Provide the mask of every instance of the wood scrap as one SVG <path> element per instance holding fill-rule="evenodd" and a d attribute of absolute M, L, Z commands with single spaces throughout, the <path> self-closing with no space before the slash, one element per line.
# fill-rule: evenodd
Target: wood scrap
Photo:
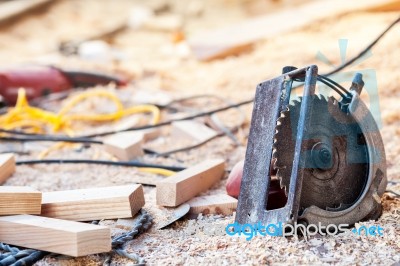
<path fill-rule="evenodd" d="M 104 142 L 104 150 L 121 160 L 128 161 L 140 156 L 144 155 L 142 147 L 144 138 L 144 136 L 142 133 L 134 132 L 125 132 L 121 133 L 115 134 L 107 138 Z"/>
<path fill-rule="evenodd" d="M 128 231 L 132 229 L 134 225 L 134 218 L 119 218 L 114 226 L 115 227 L 121 229 L 126 230 Z"/>
<path fill-rule="evenodd" d="M 192 199 L 187 202 L 190 206 L 190 210 L 189 213 L 194 214 L 217 214 L 230 215 L 236 210 L 237 204 L 237 199 L 225 194 L 220 194 L 216 195 L 200 196 Z"/>
<path fill-rule="evenodd" d="M 48 4 L 54 1 L 52 0 L 32 0 L 28 1 L 24 0 L 15 0 L 11 1 L 8 1 L 0 4 L 0 24 L 4 24 L 12 19 L 13 19 L 35 9 L 42 7 L 47 4 Z"/>
<path fill-rule="evenodd" d="M 173 139 L 183 139 L 193 141 L 197 143 L 202 143 L 215 137 L 219 134 L 214 130 L 199 122 L 190 120 L 186 120 L 184 121 L 177 121 L 172 123 L 171 126 L 172 126 L 171 135 Z"/>
<path fill-rule="evenodd" d="M 400 7 L 400 0 L 375 0 L 357 1 L 335 0 L 329 0 L 325 1 L 313 1 L 300 6 L 295 6 L 291 9 L 287 9 L 271 14 L 250 19 L 241 23 L 227 27 L 201 33 L 189 39 L 189 44 L 193 52 L 197 59 L 206 61 L 240 53 L 248 49 L 257 41 L 300 28 L 323 19 L 331 17 L 336 17 L 340 15 L 356 11 L 367 11 L 398 10 Z"/>
<path fill-rule="evenodd" d="M 0 154 L 0 184 L 2 184 L 15 172 L 16 166 L 15 158 L 13 154 L 9 153 L 5 154 Z"/>
<path fill-rule="evenodd" d="M 110 228 L 103 226 L 83 223 L 36 216 L 28 215 L 17 215 L 13 216 L 6 216 L 0 217 L 0 241 L 9 244 L 34 249 L 52 252 L 76 257 L 81 256 L 98 253 L 107 252 L 111 250 L 111 237 Z"/>
<path fill-rule="evenodd" d="M 212 160 L 207 160 L 194 166 L 182 171 L 159 182 L 156 186 L 156 200 L 158 205 L 172 207 L 177 206 L 203 192 L 208 189 L 214 184 L 221 179 L 224 174 L 225 166 L 224 160 L 220 159 L 216 159 Z"/>
<path fill-rule="evenodd" d="M 85 221 L 105 219 L 125 218 L 134 216 L 145 204 L 142 185 L 134 184 L 133 185 L 117 186 L 111 187 L 82 189 L 65 191 L 47 192 L 43 193 L 42 208 L 42 216 L 78 221 Z"/>
<path fill-rule="evenodd" d="M 0 215 L 30 214 L 41 214 L 41 207 L 42 193 L 30 187 L 18 186 L 0 186 Z"/>
<path fill-rule="evenodd" d="M 186 203 L 184 203 L 175 208 L 164 207 L 158 208 L 165 214 L 163 215 L 165 219 L 161 221 L 158 221 L 157 225 L 157 229 L 163 229 L 174 223 L 176 221 L 188 214 L 190 209 L 190 205 Z"/>

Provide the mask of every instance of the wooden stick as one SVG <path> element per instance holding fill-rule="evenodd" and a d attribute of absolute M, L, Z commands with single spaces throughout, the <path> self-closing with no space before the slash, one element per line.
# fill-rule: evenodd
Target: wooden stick
<path fill-rule="evenodd" d="M 47 192 L 43 193 L 42 208 L 42 216 L 78 221 L 85 221 L 105 219 L 125 218 L 134 216 L 145 204 L 142 185 L 134 184 L 133 185 L 119 186 L 99 188 L 83 189 L 65 191 Z"/>
<path fill-rule="evenodd" d="M 201 143 L 217 136 L 217 132 L 214 130 L 199 122 L 187 120 L 185 121 L 178 121 L 171 124 L 172 128 L 171 135 L 173 139 L 179 139 L 183 138 L 191 141 L 195 141 L 197 143 Z"/>
<path fill-rule="evenodd" d="M 224 174 L 225 166 L 225 160 L 219 159 L 217 160 L 207 160 L 197 165 L 182 171 L 161 181 L 156 184 L 156 200 L 158 205 L 173 207 L 177 206 L 202 192 L 207 190 L 215 183 L 221 179 Z"/>
<path fill-rule="evenodd" d="M 190 206 L 190 210 L 189 213 L 194 214 L 217 214 L 230 215 L 236 210 L 237 204 L 237 199 L 234 198 L 226 194 L 219 194 L 217 195 L 200 196 L 192 199 L 187 202 Z"/>
<path fill-rule="evenodd" d="M 399 9 L 400 5 L 400 0 L 370 0 L 358 1 L 336 0 L 328 0 L 322 1 L 318 0 L 299 6 L 294 6 L 290 9 L 285 9 L 279 12 L 254 18 L 228 27 L 201 33 L 188 40 L 189 44 L 195 56 L 200 60 L 210 60 L 236 54 L 248 49 L 255 42 L 265 38 L 269 38 L 297 29 L 324 19 L 356 11 L 375 10 Z"/>
<path fill-rule="evenodd" d="M 112 135 L 112 136 L 107 138 L 104 142 L 104 149 L 109 153 L 121 160 L 128 161 L 136 158 L 143 155 L 142 144 L 143 144 L 144 134 L 135 132 L 123 132 L 125 133 L 120 133 Z"/>
<path fill-rule="evenodd" d="M 7 154 L 0 154 L 0 184 L 3 184 L 15 171 L 16 167 L 15 158 L 13 154 L 9 153 Z"/>
<path fill-rule="evenodd" d="M 111 251 L 111 239 L 110 228 L 103 226 L 76 222 L 29 215 L 17 215 L 15 216 L 6 216 L 0 217 L 0 241 L 9 244 L 61 254 L 77 257 L 92 254 Z"/>
<path fill-rule="evenodd" d="M 13 0 L 15 1 L 10 1 L 3 3 L 1 3 L 0 8 L 0 24 L 5 24 L 5 22 L 9 22 L 12 19 L 24 14 L 28 13 L 28 12 L 48 4 L 54 0 L 32 0 L 28 1 L 22 0 Z"/>
<path fill-rule="evenodd" d="M 42 192 L 37 191 L 30 187 L 16 186 L 0 186 L 0 215 L 30 214 L 41 214 L 41 206 Z"/>

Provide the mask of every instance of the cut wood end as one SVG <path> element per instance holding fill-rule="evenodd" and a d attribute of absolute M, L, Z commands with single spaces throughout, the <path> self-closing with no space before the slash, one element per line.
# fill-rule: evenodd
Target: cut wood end
<path fill-rule="evenodd" d="M 7 154 L 0 154 L 0 184 L 2 184 L 15 172 L 16 168 L 16 163 L 14 154 L 10 153 L 5 153 Z"/>
<path fill-rule="evenodd" d="M 130 196 L 129 195 L 129 200 L 131 209 L 131 213 L 132 217 L 138 213 L 141 208 L 145 205 L 145 201 L 143 187 L 142 185 L 138 185 L 138 188 L 134 190 Z"/>
<path fill-rule="evenodd" d="M 29 214 L 41 214 L 41 209 L 42 193 L 30 187 L 16 186 L 0 186 L 0 215 L 6 215 Z"/>

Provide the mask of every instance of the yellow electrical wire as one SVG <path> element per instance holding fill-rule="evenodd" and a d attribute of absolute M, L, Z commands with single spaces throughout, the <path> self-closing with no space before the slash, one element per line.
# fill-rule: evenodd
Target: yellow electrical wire
<path fill-rule="evenodd" d="M 6 129 L 27 128 L 34 132 L 44 132 L 43 126 L 47 125 L 52 126 L 53 131 L 58 131 L 62 130 L 69 136 L 73 136 L 74 132 L 71 127 L 71 124 L 76 121 L 95 122 L 101 122 L 114 121 L 130 115 L 141 113 L 152 113 L 153 117 L 151 124 L 156 124 L 160 121 L 161 115 L 159 108 L 153 105 L 142 105 L 125 108 L 116 95 L 109 91 L 103 90 L 87 91 L 75 96 L 68 100 L 57 114 L 55 113 L 30 106 L 26 96 L 26 91 L 19 88 L 17 102 L 15 107 L 10 109 L 6 114 L 0 116 L 0 126 Z M 104 114 L 67 114 L 79 103 L 93 97 L 101 97 L 106 98 L 113 102 L 117 109 L 114 113 Z M 43 159 L 51 152 L 60 149 L 77 145 L 73 143 L 59 142 L 42 151 L 39 155 L 39 159 Z M 174 171 L 158 168 L 138 167 L 138 171 L 168 176 L 175 174 Z"/>
<path fill-rule="evenodd" d="M 26 127 L 31 127 L 35 130 L 38 130 L 38 124 L 41 123 L 52 127 L 53 131 L 57 132 L 61 130 L 65 132 L 72 132 L 71 126 L 75 121 L 94 122 L 103 122 L 114 121 L 126 116 L 141 113 L 152 113 L 153 117 L 151 124 L 155 124 L 159 122 L 161 117 L 159 108 L 153 105 L 141 105 L 125 108 L 121 102 L 115 94 L 106 90 L 102 90 L 86 91 L 69 99 L 59 112 L 55 113 L 30 106 L 26 97 L 26 93 L 24 89 L 20 89 L 18 92 L 18 99 L 15 107 L 10 109 L 6 114 L 0 116 L 0 127 L 12 129 L 23 126 Z M 116 107 L 116 112 L 105 114 L 69 114 L 73 108 L 81 102 L 93 97 L 103 97 L 113 102 Z"/>
<path fill-rule="evenodd" d="M 27 119 L 29 120 L 24 120 L 7 123 L 9 124 L 3 128 L 7 130 L 12 130 L 18 128 L 28 128 L 27 132 L 30 133 L 35 133 L 37 134 L 44 133 L 43 126 L 44 125 L 43 122 L 33 120 Z"/>
<path fill-rule="evenodd" d="M 56 150 L 63 149 L 69 147 L 74 147 L 78 144 L 74 143 L 63 142 L 59 142 L 55 144 L 44 150 L 38 155 L 38 159 L 44 159 L 49 153 L 54 151 Z"/>
<path fill-rule="evenodd" d="M 159 168 L 153 168 L 139 167 L 138 170 L 142 172 L 145 172 L 167 176 L 167 177 L 175 174 L 175 172 L 170 170 Z"/>

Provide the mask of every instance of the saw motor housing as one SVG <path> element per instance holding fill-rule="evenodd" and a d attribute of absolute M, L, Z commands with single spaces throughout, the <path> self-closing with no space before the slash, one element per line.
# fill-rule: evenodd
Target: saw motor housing
<path fill-rule="evenodd" d="M 304 224 L 320 224 L 324 226 L 331 224 L 347 224 L 351 225 L 363 220 L 376 219 L 381 215 L 382 209 L 380 200 L 386 188 L 387 183 L 386 168 L 386 158 L 382 139 L 377 125 L 371 113 L 360 98 L 361 91 L 364 85 L 361 74 L 357 74 L 353 80 L 349 93 L 349 97 L 343 98 L 339 101 L 340 108 L 356 122 L 362 134 L 367 153 L 366 174 L 365 182 L 354 202 L 343 207 L 335 209 L 312 206 L 300 207 L 303 182 L 306 173 L 303 159 L 311 151 L 305 151 L 302 144 L 306 139 L 312 125 L 311 121 L 316 85 L 319 78 L 317 66 L 313 65 L 300 69 L 289 67 L 284 68 L 282 76 L 263 82 L 257 86 L 246 155 L 236 217 L 236 222 L 241 224 L 258 223 L 269 224 L 302 222 Z M 273 162 L 274 137 L 277 131 L 277 122 L 282 112 L 289 109 L 290 98 L 294 80 L 300 80 L 304 82 L 303 96 L 296 125 L 292 125 L 296 130 L 293 160 L 290 176 L 290 184 L 286 187 L 287 199 L 286 205 L 281 208 L 268 210 L 267 205 Z"/>

